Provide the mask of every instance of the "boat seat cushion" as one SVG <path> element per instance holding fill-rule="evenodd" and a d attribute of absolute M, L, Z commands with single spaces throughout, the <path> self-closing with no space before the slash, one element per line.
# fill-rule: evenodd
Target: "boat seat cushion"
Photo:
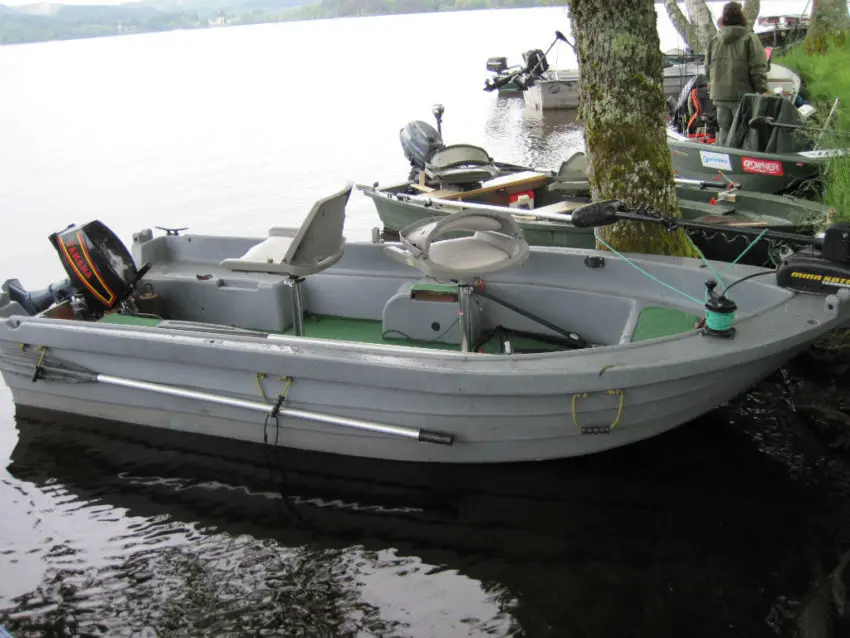
<path fill-rule="evenodd" d="M 222 260 L 219 265 L 223 268 L 234 271 L 266 272 L 294 277 L 310 275 L 321 271 L 338 262 L 342 255 L 345 240 L 343 234 L 346 207 L 353 185 L 349 183 L 342 189 L 316 202 L 299 228 L 271 227 L 267 239 L 252 247 L 239 258 L 230 258 Z"/>
<path fill-rule="evenodd" d="M 529 249 L 516 222 L 510 215 L 496 212 L 463 211 L 440 218 L 420 220 L 400 232 L 401 247 L 389 246 L 384 250 L 388 256 L 419 269 L 427 275 L 436 278 L 465 281 L 503 270 L 523 262 L 528 256 Z M 446 236 L 472 232 L 472 236 L 447 238 Z"/>
<path fill-rule="evenodd" d="M 435 151 L 425 166 L 426 175 L 443 183 L 454 184 L 463 184 L 482 181 L 494 178 L 499 174 L 499 170 L 495 166 L 492 159 L 482 147 L 465 144 L 457 144 L 444 147 Z"/>
<path fill-rule="evenodd" d="M 450 269 L 457 272 L 466 272 L 472 275 L 480 275 L 487 274 L 493 270 L 501 270 L 502 265 L 510 262 L 511 256 L 510 247 L 505 245 L 498 241 L 496 236 L 482 234 L 469 238 L 458 238 L 438 242 L 432 246 L 430 253 L 430 260 L 435 264 L 445 269 Z"/>

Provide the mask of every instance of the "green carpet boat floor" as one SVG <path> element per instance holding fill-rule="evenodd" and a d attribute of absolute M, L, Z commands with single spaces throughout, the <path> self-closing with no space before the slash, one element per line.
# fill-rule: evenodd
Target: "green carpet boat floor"
<path fill-rule="evenodd" d="M 303 322 L 304 336 L 312 338 L 352 341 L 365 343 L 410 346 L 443 350 L 459 350 L 459 345 L 429 341 L 418 341 L 384 336 L 382 322 L 378 320 L 360 319 L 319 315 L 307 315 Z M 637 342 L 693 331 L 700 317 L 680 310 L 661 307 L 646 307 L 641 312 L 631 342 Z M 514 352 L 531 351 L 553 351 L 565 349 L 564 347 L 530 337 L 507 334 Z M 156 327 L 160 319 L 118 314 L 105 314 L 100 321 L 104 323 Z M 501 354 L 501 337 L 495 334 L 481 348 L 482 353 Z M 282 334 L 293 334 L 291 326 Z"/>

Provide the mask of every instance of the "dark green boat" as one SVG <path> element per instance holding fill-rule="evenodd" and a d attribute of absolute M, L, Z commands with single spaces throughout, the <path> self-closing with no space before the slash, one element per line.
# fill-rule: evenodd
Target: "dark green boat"
<path fill-rule="evenodd" d="M 533 245 L 593 248 L 595 241 L 592 229 L 575 227 L 568 221 L 570 212 L 591 202 L 588 185 L 584 175 L 585 159 L 583 153 L 577 153 L 562 165 L 558 174 L 529 170 L 499 175 L 464 188 L 443 185 L 429 186 L 409 181 L 382 187 L 358 185 L 359 189 L 374 202 L 386 236 L 390 237 L 417 221 L 427 217 L 438 217 L 469 208 L 480 208 L 511 213 L 518 222 L 526 240 Z M 750 228 L 809 233 L 826 218 L 829 209 L 821 204 L 800 198 L 762 193 L 677 178 L 677 192 L 683 219 L 716 224 L 719 232 L 724 228 Z M 733 261 L 748 247 L 749 240 L 741 236 L 729 237 L 719 233 L 709 236 L 703 234 L 691 235 L 694 242 L 710 260 Z M 747 254 L 741 262 L 756 265 L 771 265 L 774 246 L 761 240 Z"/>
<path fill-rule="evenodd" d="M 783 67 L 772 64 L 771 73 L 778 74 L 784 69 L 789 73 L 789 89 L 781 88 L 786 95 L 746 95 L 742 98 L 726 140 L 721 144 L 714 142 L 717 125 L 709 99 L 697 106 L 687 101 L 694 99 L 689 91 L 706 90 L 705 76 L 696 76 L 685 88 L 673 113 L 667 136 L 674 170 L 679 177 L 700 180 L 720 180 L 735 182 L 746 190 L 777 194 L 802 192 L 819 178 L 821 171 L 833 157 L 846 156 L 847 151 L 839 148 L 822 149 L 818 147 L 820 132 L 809 128 L 801 114 L 802 107 L 814 108 L 803 104 L 799 110 L 792 101 L 799 91 L 799 78 Z"/>

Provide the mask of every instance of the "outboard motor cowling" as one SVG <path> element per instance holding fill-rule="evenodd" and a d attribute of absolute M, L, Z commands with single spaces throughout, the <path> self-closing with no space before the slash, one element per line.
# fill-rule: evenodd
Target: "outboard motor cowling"
<path fill-rule="evenodd" d="M 487 59 L 486 66 L 487 70 L 496 74 L 500 73 L 504 71 L 508 68 L 507 61 L 506 57 L 498 56 L 500 57 L 492 57 Z"/>
<path fill-rule="evenodd" d="M 2 291 L 8 294 L 10 300 L 19 304 L 28 315 L 36 315 L 58 303 L 69 302 L 76 316 L 85 318 L 102 316 L 104 312 L 121 305 L 122 311 L 131 299 L 138 282 L 150 267 L 150 263 L 137 270 L 132 257 L 120 239 L 102 222 L 96 220 L 79 227 L 72 224 L 63 230 L 49 235 L 49 240 L 58 254 L 68 278 L 60 282 L 54 283 L 41 290 L 29 292 L 17 279 L 10 279 L 2 284 Z"/>
<path fill-rule="evenodd" d="M 140 276 L 131 256 L 119 238 L 102 222 L 96 220 L 79 227 L 73 224 L 63 230 L 49 236 L 50 241 L 58 253 L 63 266 L 76 290 L 84 297 L 91 312 L 99 314 L 112 308 L 130 297 Z"/>
<path fill-rule="evenodd" d="M 408 123 L 400 131 L 399 136 L 403 150 L 412 167 L 422 170 L 433 153 L 437 150 L 446 147 L 439 132 L 426 122 L 417 120 Z"/>
<path fill-rule="evenodd" d="M 549 64 L 544 52 L 540 49 L 528 50 L 522 54 L 525 65 L 524 72 L 534 78 L 538 78 L 549 69 Z"/>

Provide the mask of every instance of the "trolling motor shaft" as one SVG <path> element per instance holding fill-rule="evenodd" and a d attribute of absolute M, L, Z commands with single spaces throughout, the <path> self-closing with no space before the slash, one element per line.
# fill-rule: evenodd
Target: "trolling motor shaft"
<path fill-rule="evenodd" d="M 776 231 L 745 228 L 719 228 L 715 225 L 684 220 L 650 213 L 648 208 L 640 207 L 635 210 L 625 210 L 625 206 L 620 200 L 607 200 L 592 203 L 573 212 L 571 218 L 572 224 L 577 227 L 598 227 L 613 224 L 619 221 L 633 221 L 661 224 L 671 231 L 680 228 L 777 241 L 796 247 L 796 252 L 782 261 L 775 271 L 778 285 L 795 291 L 823 294 L 831 294 L 842 288 L 850 289 L 850 223 L 842 222 L 830 225 L 823 233 L 814 236 Z"/>

